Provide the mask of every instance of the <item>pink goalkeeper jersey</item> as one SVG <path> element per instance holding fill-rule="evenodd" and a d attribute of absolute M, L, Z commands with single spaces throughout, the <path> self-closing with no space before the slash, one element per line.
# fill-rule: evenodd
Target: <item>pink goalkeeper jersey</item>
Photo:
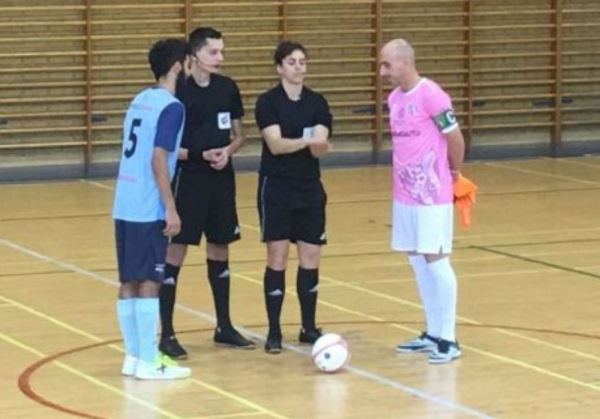
<path fill-rule="evenodd" d="M 390 117 L 390 125 L 393 144 L 393 196 L 395 200 L 408 205 L 426 205 L 447 204 L 453 202 L 452 181 L 449 166 L 447 147 L 447 141 L 444 135 L 458 127 L 452 108 L 450 97 L 438 84 L 423 77 L 414 88 L 407 92 L 397 88 L 388 95 L 388 102 Z"/>

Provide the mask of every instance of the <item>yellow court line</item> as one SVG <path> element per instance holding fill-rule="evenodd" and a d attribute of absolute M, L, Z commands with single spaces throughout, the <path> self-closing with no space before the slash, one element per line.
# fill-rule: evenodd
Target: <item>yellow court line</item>
<path fill-rule="evenodd" d="M 207 389 L 223 396 L 229 398 L 238 402 L 239 403 L 256 410 L 263 414 L 276 418 L 281 419 L 287 419 L 287 417 L 276 413 L 259 405 L 220 388 L 202 381 L 192 378 L 191 381 Z"/>
<path fill-rule="evenodd" d="M 16 301 L 0 295 L 0 300 L 6 303 L 29 313 L 35 316 L 40 317 L 51 323 L 69 331 L 99 343 L 105 340 L 70 325 L 55 318 Z M 122 353 L 125 352 L 121 346 L 112 344 L 106 346 Z"/>
<path fill-rule="evenodd" d="M 384 322 L 386 321 L 382 318 L 357 311 L 336 305 L 323 300 L 324 299 L 319 298 L 317 303 L 334 308 L 341 311 L 361 317 L 367 318 L 374 321 L 379 322 Z M 257 285 L 262 285 L 262 281 L 256 279 L 248 276 L 237 273 L 233 273 L 232 276 L 238 277 L 247 281 L 253 283 Z M 297 296 L 295 292 L 286 289 L 286 294 Z M 414 329 L 407 327 L 399 325 L 401 329 L 404 328 L 408 331 L 414 331 Z"/>
<path fill-rule="evenodd" d="M 513 275 L 534 274 L 542 273 L 559 272 L 559 269 L 555 268 L 547 268 L 545 269 L 526 270 L 508 271 L 501 271 L 485 272 L 473 274 L 464 274 L 460 275 L 460 278 L 479 278 L 492 277 L 500 275 L 507 276 Z M 360 284 L 367 284 L 371 285 L 376 284 L 415 283 L 414 278 L 381 278 L 383 279 L 371 280 L 343 281 L 343 284 L 331 283 L 327 284 L 323 284 L 323 287 L 336 287 L 350 285 L 355 285 L 360 286 Z M 241 273 L 251 274 L 256 273 L 259 271 L 245 271 Z M 321 288 L 321 284 L 319 284 L 319 288 Z"/>
<path fill-rule="evenodd" d="M 454 240 L 465 239 L 482 238 L 505 237 L 510 237 L 514 236 L 521 237 L 525 237 L 542 235 L 557 234 L 577 233 L 581 232 L 583 233 L 596 232 L 600 231 L 600 227 L 591 227 L 587 228 L 577 228 L 559 229 L 537 230 L 523 231 L 521 230 L 513 232 L 499 233 L 489 233 L 475 234 L 471 233 L 462 235 L 459 234 L 454 236 Z"/>
<path fill-rule="evenodd" d="M 82 180 L 82 182 L 87 183 L 93 186 L 108 190 L 114 190 L 114 187 L 109 185 L 105 185 L 101 183 L 94 181 L 86 180 Z M 256 231 L 260 231 L 260 229 L 252 225 L 251 225 L 240 223 L 240 226 L 248 229 Z"/>
<path fill-rule="evenodd" d="M 515 332 L 510 331 L 500 328 L 495 327 L 490 329 L 499 333 L 531 342 L 554 349 L 592 360 L 600 362 L 600 357 L 597 356 L 558 345 L 539 339 L 531 337 Z M 320 277 L 341 286 L 353 289 L 362 293 L 369 294 L 373 296 L 402 304 L 414 308 L 423 309 L 423 306 L 414 302 L 396 297 L 356 285 L 346 283 L 336 279 L 322 275 Z M 457 316 L 458 320 L 474 325 L 482 326 L 484 324 L 475 320 L 461 316 Z"/>
<path fill-rule="evenodd" d="M 29 313 L 42 318 L 58 326 L 66 329 L 72 332 L 85 337 L 96 342 L 102 342 L 105 340 L 81 330 L 34 309 L 23 304 L 0 295 L 0 300 L 5 301 Z M 254 409 L 262 413 L 272 417 L 281 419 L 286 417 L 278 414 L 263 407 L 246 399 L 236 395 L 218 387 L 197 379 L 193 378 L 190 381 L 236 402 Z M 121 352 L 124 352 L 122 348 L 116 345 L 111 344 L 106 346 Z M 93 382 L 103 383 L 90 377 Z M 110 387 L 107 383 L 106 386 Z"/>
<path fill-rule="evenodd" d="M 247 224 L 243 223 L 240 223 L 240 226 L 254 231 L 260 232 L 260 229 L 252 225 Z"/>
<path fill-rule="evenodd" d="M 168 418 L 176 419 L 180 419 L 181 417 L 158 407 L 142 399 L 132 395 L 118 388 L 105 383 L 87 374 L 60 361 L 52 361 L 52 364 L 57 366 L 91 383 L 108 391 L 124 397 L 141 405 Z M 35 355 L 41 358 L 46 358 L 47 355 L 9 336 L 2 332 L 0 332 L 0 339 L 1 339 L 10 344 Z"/>
<path fill-rule="evenodd" d="M 600 391 L 600 386 L 596 386 L 534 365 L 529 363 L 476 348 L 471 346 L 461 345 L 464 348 L 481 355 L 487 356 L 502 362 L 515 365 L 549 376 L 596 391 Z M 364 313 L 359 311 L 346 308 L 319 298 L 318 303 L 346 313 L 378 322 L 384 323 L 391 327 L 414 333 L 420 333 L 419 330 L 396 323 L 391 323 L 387 322 L 382 318 Z M 395 301 L 414 308 L 422 309 L 422 305 L 409 301 L 400 299 L 366 289 L 364 289 L 366 293 L 373 294 L 378 294 L 378 296 Z M 231 276 L 236 276 L 255 284 L 262 285 L 262 282 L 250 277 L 237 274 Z M 592 355 L 582 353 L 572 350 L 568 350 L 588 357 L 597 358 Z M 340 281 L 320 275 L 323 279 L 340 282 Z M 526 340 L 539 341 L 536 339 L 523 336 Z M 292 291 L 286 290 L 286 294 L 297 295 Z M 493 329 L 508 334 L 513 333 L 498 329 Z M 548 346 L 559 346 L 545 343 Z M 350 288 L 363 288 L 359 287 L 350 286 Z M 474 322 L 471 320 L 467 319 L 463 321 Z M 544 343 L 542 340 L 538 342 Z"/>
<path fill-rule="evenodd" d="M 248 412 L 244 413 L 235 413 L 219 415 L 204 416 L 192 417 L 184 418 L 187 419 L 220 419 L 235 418 L 250 417 L 254 416 L 263 415 L 263 413 L 261 412 Z"/>
<path fill-rule="evenodd" d="M 392 284 L 392 283 L 396 284 L 413 283 L 415 279 L 407 278 L 401 278 L 397 279 L 393 278 L 376 280 L 362 281 L 354 281 L 350 283 L 357 284 L 365 283 L 372 284 Z M 319 289 L 328 288 L 340 287 L 340 285 L 333 283 L 319 283 Z"/>
<path fill-rule="evenodd" d="M 572 378 L 534 365 L 529 363 L 512 358 L 477 349 L 472 347 L 468 347 L 461 345 L 461 347 L 467 348 L 473 352 L 493 358 L 499 361 L 519 366 L 554 378 L 587 388 L 588 389 L 600 392 L 600 385 L 596 385 Z"/>
<path fill-rule="evenodd" d="M 525 232 L 521 231 L 515 232 L 493 233 L 487 233 L 477 234 L 471 233 L 462 235 L 457 233 L 454 237 L 455 240 L 479 238 L 502 237 L 508 237 L 517 236 L 517 237 L 554 234 L 561 234 L 581 232 L 593 232 L 600 231 L 600 227 L 591 227 L 587 228 L 554 229 L 542 230 L 534 230 Z M 91 185 L 105 189 L 113 190 L 115 188 L 85 179 L 81 181 Z M 357 243 L 353 242 L 352 245 L 356 245 L 361 246 L 367 244 L 389 244 L 389 240 L 384 240 L 380 241 L 369 241 Z M 501 168 L 522 171 L 527 170 L 525 169 L 513 168 L 509 166 L 505 166 L 488 162 L 482 164 L 494 166 L 495 165 Z M 242 226 L 255 231 L 261 231 L 258 227 L 245 223 L 240 225 Z M 570 180 L 590 183 L 587 181 L 575 178 L 568 178 Z M 547 175 L 542 172 L 538 172 L 530 171 L 535 174 L 542 175 Z M 600 184 L 600 182 L 590 182 L 596 184 Z M 548 175 L 549 176 L 555 177 L 559 175 Z"/>

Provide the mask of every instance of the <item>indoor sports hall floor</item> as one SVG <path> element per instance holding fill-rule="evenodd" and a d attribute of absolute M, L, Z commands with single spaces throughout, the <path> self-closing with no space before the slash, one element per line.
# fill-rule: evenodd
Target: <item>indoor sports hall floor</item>
<path fill-rule="evenodd" d="M 193 378 L 177 382 L 141 382 L 119 376 L 122 352 L 115 316 L 116 280 L 113 230 L 110 215 L 114 180 L 81 180 L 47 183 L 0 184 L 0 348 L 2 355 L 0 410 L 2 418 L 307 418 L 597 418 L 600 407 L 600 157 L 470 162 L 464 172 L 481 186 L 471 231 L 456 230 L 453 262 L 459 277 L 459 334 L 464 358 L 447 365 L 429 366 L 424 355 L 396 355 L 393 346 L 422 330 L 422 315 L 411 274 L 404 257 L 389 250 L 390 176 L 389 166 L 324 170 L 324 180 L 328 193 L 328 237 L 321 268 L 318 318 L 324 329 L 345 336 L 352 352 L 351 365 L 343 372 L 329 375 L 317 372 L 308 355 L 309 347 L 297 344 L 299 314 L 295 291 L 296 258 L 288 267 L 287 294 L 283 310 L 285 349 L 279 357 L 265 354 L 262 347 L 266 329 L 262 285 L 265 252 L 259 241 L 255 203 L 256 173 L 238 175 L 238 203 L 244 238 L 232 247 L 232 314 L 239 328 L 259 342 L 256 351 L 219 349 L 212 344 L 213 310 L 205 273 L 204 249 L 191 249 L 181 276 L 176 322 L 180 340 L 192 355 L 185 363 L 193 368 Z"/>

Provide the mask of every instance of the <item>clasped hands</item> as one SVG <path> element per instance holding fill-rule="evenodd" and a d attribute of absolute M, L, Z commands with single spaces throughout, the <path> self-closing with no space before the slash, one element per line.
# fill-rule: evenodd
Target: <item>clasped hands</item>
<path fill-rule="evenodd" d="M 211 167 L 216 170 L 221 170 L 227 166 L 229 159 L 230 151 L 228 146 L 217 148 L 202 151 L 198 151 L 190 149 L 187 156 L 188 160 L 194 161 L 198 162 L 205 161 L 209 162 Z"/>

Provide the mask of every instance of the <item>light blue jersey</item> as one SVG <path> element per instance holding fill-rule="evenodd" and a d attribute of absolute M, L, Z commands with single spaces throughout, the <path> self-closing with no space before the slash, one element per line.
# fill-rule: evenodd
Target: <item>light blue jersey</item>
<path fill-rule="evenodd" d="M 165 211 L 164 204 L 161 199 L 151 164 L 154 147 L 160 147 L 169 151 L 168 160 L 169 173 L 172 178 L 177 160 L 177 153 L 181 140 L 184 122 L 184 105 L 168 91 L 162 88 L 149 88 L 140 92 L 132 101 L 126 114 L 123 125 L 123 144 L 113 208 L 113 218 L 133 222 L 150 222 L 165 219 Z"/>

